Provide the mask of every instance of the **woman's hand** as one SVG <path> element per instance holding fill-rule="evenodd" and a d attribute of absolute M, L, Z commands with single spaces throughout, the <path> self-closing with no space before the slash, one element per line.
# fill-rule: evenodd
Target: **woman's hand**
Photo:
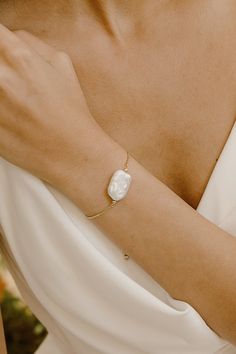
<path fill-rule="evenodd" d="M 18 31 L 13 33 L 0 24 L 0 156 L 44 179 L 49 181 L 53 169 L 57 169 L 57 162 L 61 163 L 59 170 L 70 168 L 86 159 L 86 150 L 99 127 L 91 116 L 71 61 L 67 54 L 57 51 L 32 35 L 24 31 Z"/>

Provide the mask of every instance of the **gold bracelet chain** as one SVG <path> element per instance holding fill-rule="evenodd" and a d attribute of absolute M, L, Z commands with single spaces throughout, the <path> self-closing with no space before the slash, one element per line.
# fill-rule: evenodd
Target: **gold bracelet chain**
<path fill-rule="evenodd" d="M 95 214 L 91 215 L 87 215 L 85 216 L 89 219 L 93 219 L 99 216 L 104 214 L 107 210 L 114 207 L 119 201 L 120 200 L 113 200 L 112 198 L 112 201 L 110 205 L 109 205 L 99 212 Z M 126 161 L 124 165 L 123 171 L 127 172 L 128 170 L 128 166 L 129 156 L 130 156 L 128 152 L 127 153 L 127 157 Z M 123 253 L 123 256 L 125 260 L 127 260 L 129 259 L 129 255 L 127 253 Z"/>

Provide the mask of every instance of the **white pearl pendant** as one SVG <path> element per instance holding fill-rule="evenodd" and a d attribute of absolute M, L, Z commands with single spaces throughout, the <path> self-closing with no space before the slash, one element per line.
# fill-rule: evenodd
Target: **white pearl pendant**
<path fill-rule="evenodd" d="M 130 175 L 123 170 L 120 169 L 115 171 L 111 178 L 110 182 L 108 186 L 108 193 L 109 195 L 112 199 L 117 201 L 122 199 L 127 195 L 130 185 L 132 178 Z"/>

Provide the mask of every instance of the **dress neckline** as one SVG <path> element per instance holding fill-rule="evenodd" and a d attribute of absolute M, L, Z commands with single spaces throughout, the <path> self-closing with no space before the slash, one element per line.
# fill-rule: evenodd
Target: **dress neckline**
<path fill-rule="evenodd" d="M 225 163 L 228 157 L 228 162 L 227 166 L 230 167 L 230 158 L 232 153 L 234 152 L 234 156 L 236 156 L 236 121 L 235 121 L 230 131 L 227 139 L 223 147 L 214 167 L 206 185 L 206 186 L 199 202 L 196 209 L 197 212 L 201 212 L 210 198 L 207 197 L 213 197 L 212 193 L 214 189 L 216 193 L 216 188 L 220 186 L 221 183 L 224 183 L 223 178 L 224 175 L 228 174 L 229 171 L 224 168 Z M 233 150 L 232 148 L 235 143 L 235 147 Z M 225 183 L 227 182 L 225 179 Z"/>

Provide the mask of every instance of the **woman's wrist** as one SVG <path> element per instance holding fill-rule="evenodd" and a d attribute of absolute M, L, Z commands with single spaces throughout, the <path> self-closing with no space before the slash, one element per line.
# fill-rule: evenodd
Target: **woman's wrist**
<path fill-rule="evenodd" d="M 110 178 L 115 170 L 123 168 L 127 155 L 126 151 L 108 135 L 104 132 L 102 128 L 95 123 L 90 125 L 82 139 L 75 141 L 72 140 L 68 142 L 68 154 L 67 159 L 53 163 L 50 169 L 50 179 L 49 183 L 58 189 L 77 204 L 86 215 L 96 213 L 111 203 L 111 199 L 107 193 L 107 188 Z"/>

